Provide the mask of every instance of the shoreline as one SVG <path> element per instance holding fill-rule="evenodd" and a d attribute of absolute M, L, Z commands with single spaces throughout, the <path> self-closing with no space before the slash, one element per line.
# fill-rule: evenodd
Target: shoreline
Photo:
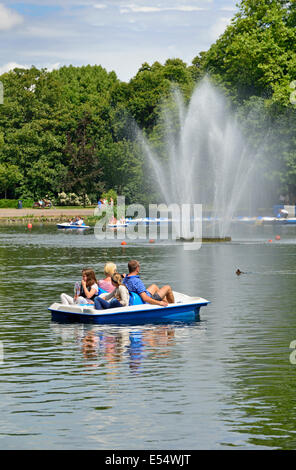
<path fill-rule="evenodd" d="M 85 220 L 90 219 L 97 219 L 97 216 L 94 215 L 95 207 L 94 208 L 66 209 L 57 209 L 53 208 L 47 209 L 35 209 L 31 208 L 27 209 L 9 209 L 11 208 L 4 209 L 0 209 L 0 224 L 30 222 L 34 221 L 37 222 L 55 223 L 60 222 L 66 222 L 71 218 L 75 216 L 79 216 L 84 218 Z"/>

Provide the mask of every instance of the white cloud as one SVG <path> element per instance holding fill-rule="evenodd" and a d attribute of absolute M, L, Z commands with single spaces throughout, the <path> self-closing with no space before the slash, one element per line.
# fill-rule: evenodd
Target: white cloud
<path fill-rule="evenodd" d="M 0 4 L 0 31 L 12 29 L 14 27 L 23 22 L 23 18 L 21 15 L 7 7 L 1 3 Z"/>
<path fill-rule="evenodd" d="M 221 7 L 220 10 L 223 11 L 232 12 L 236 12 L 237 10 L 235 7 L 227 6 L 223 7 Z"/>
<path fill-rule="evenodd" d="M 55 63 L 51 65 L 46 66 L 45 68 L 50 72 L 53 70 L 58 69 L 61 67 L 61 63 L 60 62 L 56 62 L 58 63 Z"/>
<path fill-rule="evenodd" d="M 30 69 L 28 68 L 32 67 L 26 64 L 21 64 L 14 62 L 10 62 L 0 67 L 0 75 L 2 75 L 2 74 L 10 71 L 16 68 L 26 69 Z M 58 61 L 57 63 L 51 64 L 50 64 L 47 66 L 42 66 L 42 68 L 45 68 L 49 71 L 51 71 L 55 69 L 58 69 L 61 65 Z"/>
<path fill-rule="evenodd" d="M 183 5 L 171 7 L 165 7 L 157 6 L 153 7 L 149 6 L 140 6 L 133 4 L 127 4 L 129 5 L 125 5 L 120 9 L 120 13 L 130 13 L 128 12 L 137 13 L 150 13 L 159 12 L 174 11 L 185 12 L 202 11 L 206 11 L 207 9 L 200 7 L 199 7 L 192 5 Z"/>
<path fill-rule="evenodd" d="M 30 3 L 30 8 L 26 10 L 24 26 L 5 32 L 5 46 L 1 50 L 0 72 L 19 66 L 28 68 L 33 64 L 37 67 L 50 69 L 71 64 L 77 66 L 89 64 L 100 64 L 108 70 L 115 70 L 121 80 L 129 80 L 137 71 L 143 62 L 152 63 L 157 60 L 162 63 L 169 57 L 178 57 L 188 63 L 201 51 L 206 51 L 225 29 L 234 13 L 225 9 L 234 6 L 238 0 L 69 0 L 11 0 L 11 4 L 16 12 L 18 4 L 22 5 L 18 11 L 22 13 L 24 3 Z M 9 0 L 0 0 L 0 6 L 5 3 L 8 5 Z M 51 10 L 48 6 L 60 6 Z"/>
<path fill-rule="evenodd" d="M 226 28 L 230 25 L 231 21 L 232 18 L 226 17 L 222 17 L 218 19 L 218 20 L 210 29 L 210 36 L 213 42 L 214 41 L 219 38 L 219 36 L 223 34 Z"/>
<path fill-rule="evenodd" d="M 93 7 L 97 9 L 103 9 L 107 8 L 107 5 L 103 4 L 94 4 Z"/>
<path fill-rule="evenodd" d="M 14 69 L 15 68 L 31 68 L 27 65 L 22 65 L 15 62 L 10 62 L 0 67 L 0 75 Z"/>
<path fill-rule="evenodd" d="M 52 39 L 60 39 L 58 38 L 68 39 L 71 37 L 77 37 L 77 31 L 68 27 L 63 28 L 59 26 L 51 25 L 47 26 L 41 25 L 34 25 L 27 28 L 23 33 L 25 36 L 33 38 L 39 38 L 40 41 L 45 38 Z"/>

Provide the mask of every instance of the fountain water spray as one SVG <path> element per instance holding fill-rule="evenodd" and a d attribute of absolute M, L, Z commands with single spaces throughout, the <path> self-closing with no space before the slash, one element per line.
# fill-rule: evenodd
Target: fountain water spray
<path fill-rule="evenodd" d="M 205 78 L 196 88 L 187 107 L 179 90 L 174 89 L 172 102 L 164 108 L 162 116 L 164 136 L 160 151 L 156 151 L 141 133 L 140 138 L 143 149 L 150 161 L 154 172 L 154 176 L 166 204 L 202 204 L 204 217 L 203 228 L 203 236 L 215 238 L 224 238 L 228 235 L 233 215 L 239 204 L 243 201 L 248 201 L 248 193 L 250 189 L 250 179 L 254 163 L 253 155 L 249 152 L 236 120 L 230 111 L 224 95 Z M 211 216 L 205 218 L 206 213 Z M 184 239 L 187 235 L 183 233 Z"/>

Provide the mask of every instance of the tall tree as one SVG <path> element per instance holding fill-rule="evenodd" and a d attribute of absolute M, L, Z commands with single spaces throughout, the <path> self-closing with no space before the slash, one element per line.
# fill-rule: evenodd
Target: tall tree
<path fill-rule="evenodd" d="M 16 165 L 6 164 L 0 164 L 0 192 L 4 193 L 4 197 L 6 200 L 8 191 L 10 192 L 10 196 L 14 196 L 15 194 L 15 188 L 17 184 L 21 181 L 22 177 L 22 175 L 19 169 Z"/>
<path fill-rule="evenodd" d="M 203 69 L 211 74 L 241 101 L 253 95 L 262 96 L 285 106 L 289 106 L 289 83 L 296 78 L 296 25 L 295 2 L 279 0 L 242 0 L 239 5 L 239 10 L 226 30 L 216 42 L 202 58 Z"/>
<path fill-rule="evenodd" d="M 83 196 L 85 206 L 86 194 L 92 194 L 103 191 L 104 187 L 103 181 L 101 180 L 102 172 L 98 156 L 98 151 L 93 134 L 92 125 L 92 120 L 89 113 L 85 113 L 78 123 L 75 137 L 69 133 L 67 135 L 67 142 L 65 148 L 65 155 L 68 161 L 67 170 L 63 180 L 63 188 L 67 191 L 71 191 Z"/>

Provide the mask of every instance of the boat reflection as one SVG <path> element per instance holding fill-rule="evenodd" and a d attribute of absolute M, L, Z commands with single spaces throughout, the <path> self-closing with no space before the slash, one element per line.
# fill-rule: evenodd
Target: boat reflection
<path fill-rule="evenodd" d="M 168 357 L 171 352 L 171 348 L 174 344 L 175 338 L 175 330 L 173 327 L 162 325 L 152 329 L 142 330 L 131 332 L 129 339 L 131 340 L 128 348 L 129 358 L 129 366 L 132 371 L 139 371 L 142 365 L 143 360 L 147 357 L 151 360 L 162 356 Z"/>
<path fill-rule="evenodd" d="M 105 366 L 107 371 L 112 374 L 116 372 L 120 363 L 127 363 L 131 372 L 140 372 L 146 359 L 153 360 L 157 358 L 169 356 L 175 343 L 175 326 L 165 325 L 158 325 L 140 328 L 128 328 L 124 327 L 113 328 L 84 325 L 74 325 L 52 324 L 52 328 L 63 344 L 76 343 L 82 353 L 83 363 L 85 367 L 95 368 Z"/>

